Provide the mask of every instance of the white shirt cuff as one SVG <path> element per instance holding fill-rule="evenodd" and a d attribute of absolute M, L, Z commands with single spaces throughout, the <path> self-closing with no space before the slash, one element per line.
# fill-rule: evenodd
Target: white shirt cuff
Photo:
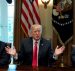
<path fill-rule="evenodd" d="M 17 60 L 18 59 L 18 55 L 17 53 L 15 57 L 14 55 L 14 59 Z"/>
<path fill-rule="evenodd" d="M 58 56 L 53 55 L 53 57 L 56 61 L 58 58 Z"/>

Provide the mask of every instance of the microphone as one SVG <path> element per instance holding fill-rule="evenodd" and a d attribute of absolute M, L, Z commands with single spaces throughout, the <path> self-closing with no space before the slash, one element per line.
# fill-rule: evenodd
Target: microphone
<path fill-rule="evenodd" d="M 7 2 L 7 3 L 11 4 L 12 2 L 12 0 L 6 0 Z"/>

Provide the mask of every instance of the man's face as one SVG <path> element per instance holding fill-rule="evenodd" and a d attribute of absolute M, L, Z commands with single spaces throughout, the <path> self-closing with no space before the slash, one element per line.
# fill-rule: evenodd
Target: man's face
<path fill-rule="evenodd" d="M 41 37 L 41 27 L 37 25 L 38 26 L 33 26 L 32 29 L 32 36 L 35 40 L 39 40 Z"/>

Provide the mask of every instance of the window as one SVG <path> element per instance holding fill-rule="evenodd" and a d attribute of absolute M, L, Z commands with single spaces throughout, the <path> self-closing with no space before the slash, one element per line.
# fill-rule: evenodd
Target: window
<path fill-rule="evenodd" d="M 10 4 L 7 3 L 6 0 L 0 0 L 0 39 L 1 41 L 13 43 L 13 35 L 14 21 L 14 1 L 16 0 L 12 0 L 12 3 Z"/>

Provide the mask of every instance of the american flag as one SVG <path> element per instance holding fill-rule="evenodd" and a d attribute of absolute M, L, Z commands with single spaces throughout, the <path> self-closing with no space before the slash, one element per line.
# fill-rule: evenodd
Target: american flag
<path fill-rule="evenodd" d="M 21 15 L 21 26 L 25 34 L 25 35 L 29 36 L 30 34 L 29 35 L 30 29 L 32 24 L 40 24 L 39 10 L 38 4 L 38 0 L 22 0 L 22 4 Z"/>

